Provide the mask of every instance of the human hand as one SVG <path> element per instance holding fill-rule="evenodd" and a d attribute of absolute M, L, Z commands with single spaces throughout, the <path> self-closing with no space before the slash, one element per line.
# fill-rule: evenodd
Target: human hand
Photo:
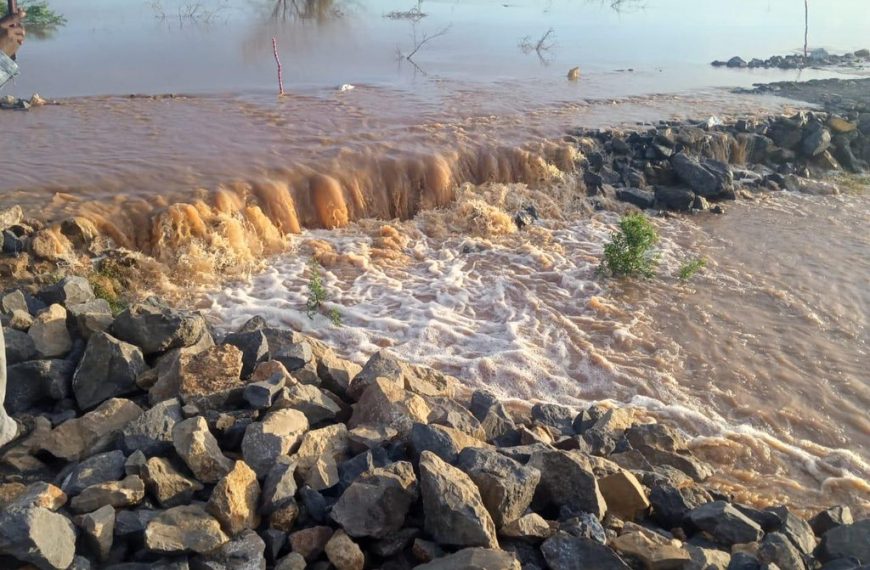
<path fill-rule="evenodd" d="M 25 30 L 23 25 L 23 21 L 26 16 L 26 12 L 20 9 L 14 14 L 8 14 L 0 20 L 0 50 L 13 59 L 21 44 L 22 46 L 25 36 Z"/>

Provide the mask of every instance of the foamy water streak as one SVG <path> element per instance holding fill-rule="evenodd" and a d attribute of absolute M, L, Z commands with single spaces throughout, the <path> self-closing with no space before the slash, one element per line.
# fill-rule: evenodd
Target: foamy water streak
<path fill-rule="evenodd" d="M 857 331 L 851 342 L 837 348 L 826 366 L 803 362 L 810 351 L 832 349 L 812 313 L 827 315 L 830 308 L 804 294 L 823 286 L 825 280 L 782 281 L 765 278 L 772 265 L 759 264 L 729 239 L 755 210 L 739 205 L 739 211 L 719 219 L 657 221 L 661 232 L 662 276 L 654 281 L 624 283 L 599 279 L 595 273 L 603 246 L 619 215 L 592 211 L 586 201 L 574 199 L 570 180 L 535 192 L 521 186 L 464 187 L 454 207 L 423 213 L 411 221 L 387 226 L 371 221 L 336 232 L 307 232 L 297 240 L 295 253 L 277 258 L 263 274 L 214 296 L 211 314 L 229 329 L 256 314 L 328 340 L 360 363 L 379 348 L 390 347 L 405 358 L 453 372 L 473 385 L 493 388 L 506 397 L 549 400 L 576 405 L 610 399 L 639 406 L 696 434 L 695 449 L 720 469 L 715 482 L 751 503 L 786 502 L 807 510 L 841 500 L 864 513 L 870 498 L 866 416 L 858 409 L 867 398 L 866 378 L 848 363 L 866 361 L 866 347 L 865 312 L 840 328 Z M 344 326 L 333 328 L 323 316 L 310 321 L 305 314 L 307 261 L 311 254 L 325 262 L 324 277 L 332 297 L 328 307 L 341 310 Z M 765 330 L 768 321 L 735 322 L 722 317 L 738 305 L 747 305 L 746 311 L 787 315 L 796 320 L 789 331 Z M 789 195 L 771 201 L 770 215 L 812 217 L 828 206 Z M 679 265 L 701 251 L 712 261 L 712 268 L 688 286 L 671 277 Z M 526 203 L 535 203 L 543 214 L 540 226 L 517 233 L 504 214 Z M 866 213 L 866 199 L 847 198 L 837 207 Z M 841 289 L 860 289 L 854 278 L 839 281 Z M 772 354 L 772 361 L 751 358 L 758 351 Z M 781 348 L 799 339 L 798 353 Z M 696 323 L 673 322 L 675 312 Z M 774 244 L 784 252 L 791 241 L 784 239 Z M 763 380 L 764 390 L 746 378 Z M 767 294 L 772 287 L 782 291 L 780 296 Z M 785 371 L 766 372 L 768 365 Z"/>

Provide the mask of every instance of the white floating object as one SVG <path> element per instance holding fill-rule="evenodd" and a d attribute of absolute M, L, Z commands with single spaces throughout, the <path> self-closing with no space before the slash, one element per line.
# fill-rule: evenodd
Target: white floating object
<path fill-rule="evenodd" d="M 351 84 L 342 84 L 339 88 L 340 93 L 341 92 L 350 91 L 356 88 L 355 87 L 355 86 Z"/>

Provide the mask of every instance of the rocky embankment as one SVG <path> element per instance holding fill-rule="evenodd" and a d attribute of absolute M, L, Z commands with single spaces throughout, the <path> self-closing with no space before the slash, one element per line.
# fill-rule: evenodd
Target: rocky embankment
<path fill-rule="evenodd" d="M 761 510 L 737 503 L 704 484 L 712 469 L 688 452 L 686 436 L 662 424 L 637 424 L 630 409 L 593 407 L 577 411 L 553 403 L 511 408 L 486 391 L 467 391 L 460 380 L 377 353 L 362 367 L 342 359 L 322 343 L 256 318 L 220 339 L 198 313 L 174 310 L 153 299 L 132 306 L 115 316 L 83 277 L 68 277 L 33 294 L 17 289 L 0 296 L 6 339 L 7 409 L 19 423 L 23 433 L 0 452 L 0 568 L 152 570 L 326 569 L 549 569 L 672 568 L 697 569 L 848 569 L 870 564 L 870 520 L 853 521 L 848 507 L 833 507 L 806 521 L 784 507 Z"/>
<path fill-rule="evenodd" d="M 806 57 L 802 54 L 790 54 L 783 56 L 773 56 L 766 59 L 752 58 L 748 62 L 739 56 L 735 56 L 726 61 L 718 60 L 711 62 L 711 66 L 718 67 L 763 69 L 800 69 L 808 67 L 818 68 L 823 67 L 862 67 L 870 63 L 870 50 L 864 49 L 842 54 L 832 54 L 823 49 L 815 49 L 808 53 Z"/>
<path fill-rule="evenodd" d="M 721 202 L 744 197 L 751 198 L 754 193 L 786 190 L 817 194 L 835 194 L 839 192 L 836 185 L 816 179 L 834 172 L 863 173 L 870 164 L 870 113 L 855 109 L 843 113 L 802 111 L 790 116 L 778 116 L 761 119 L 746 119 L 725 123 L 718 120 L 663 122 L 644 131 L 628 131 L 579 129 L 571 133 L 584 155 L 583 176 L 588 195 L 607 197 L 630 203 L 642 209 L 723 212 Z"/>

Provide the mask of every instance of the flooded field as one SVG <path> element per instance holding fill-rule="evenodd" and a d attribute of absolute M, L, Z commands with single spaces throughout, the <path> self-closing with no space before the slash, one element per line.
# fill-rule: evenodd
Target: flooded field
<path fill-rule="evenodd" d="M 803 6 L 791 0 L 707 2 L 664 0 L 619 3 L 573 0 L 471 1 L 277 2 L 55 0 L 52 4 L 69 22 L 42 39 L 29 40 L 19 55 L 22 75 L 2 93 L 28 97 L 33 91 L 60 103 L 23 112 L 0 112 L 3 127 L 12 139 L 0 184 L 0 208 L 20 203 L 27 214 L 51 222 L 76 214 L 91 220 L 104 236 L 165 263 L 178 295 L 196 299 L 222 331 L 257 313 L 332 341 L 357 362 L 387 345 L 409 360 L 437 366 L 511 398 L 581 404 L 605 399 L 635 405 L 696 435 L 693 449 L 717 467 L 716 484 L 755 504 L 787 503 L 808 511 L 841 501 L 866 514 L 870 508 L 870 442 L 867 327 L 870 241 L 862 230 L 870 219 L 866 190 L 833 197 L 774 195 L 760 204 L 738 202 L 723 216 L 656 219 L 663 240 L 661 277 L 649 282 L 606 281 L 595 275 L 603 247 L 620 216 L 576 200 L 576 145 L 563 137 L 572 127 L 605 127 L 674 118 L 695 119 L 771 113 L 798 104 L 772 97 L 734 95 L 727 89 L 761 82 L 866 75 L 863 69 L 752 70 L 712 68 L 710 60 L 795 53 L 803 45 Z M 838 0 L 836 9 L 813 9 L 810 46 L 838 53 L 865 48 L 870 17 L 865 0 Z M 342 327 L 304 315 L 310 258 L 319 260 Z M 543 220 L 529 232 L 517 232 L 510 216 L 534 202 Z M 682 263 L 701 255 L 710 266 L 690 284 L 673 277 Z M 272 38 L 277 39 L 287 96 L 278 98 Z M 578 65 L 580 81 L 565 78 Z"/>

